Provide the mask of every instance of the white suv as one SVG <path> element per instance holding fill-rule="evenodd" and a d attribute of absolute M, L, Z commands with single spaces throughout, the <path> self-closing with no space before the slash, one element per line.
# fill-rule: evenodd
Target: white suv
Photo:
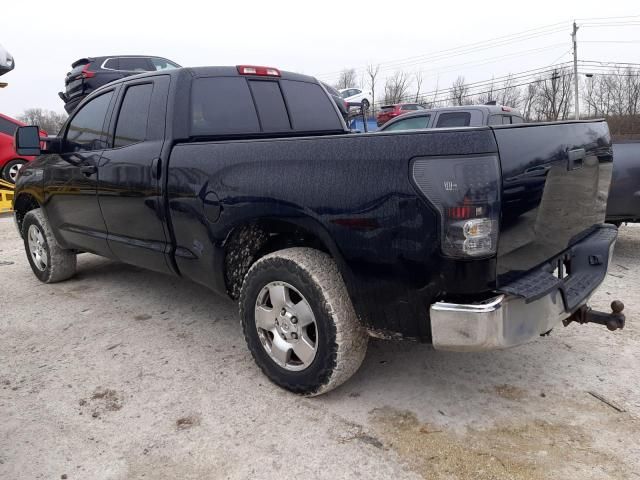
<path fill-rule="evenodd" d="M 372 103 L 371 93 L 363 90 L 359 88 L 351 87 L 353 88 L 340 89 L 339 91 L 342 97 L 349 106 L 350 107 L 361 107 L 368 108 Z"/>

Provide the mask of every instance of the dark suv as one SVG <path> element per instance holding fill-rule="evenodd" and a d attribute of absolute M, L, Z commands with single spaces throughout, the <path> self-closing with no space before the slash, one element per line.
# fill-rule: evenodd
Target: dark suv
<path fill-rule="evenodd" d="M 178 64 L 162 57 L 133 55 L 124 55 L 122 56 L 107 56 L 82 58 L 71 64 L 72 70 L 67 73 L 65 80 L 65 92 L 59 92 L 59 96 L 65 103 L 65 110 L 70 114 L 83 98 L 99 87 L 117 79 L 145 72 L 179 68 Z"/>

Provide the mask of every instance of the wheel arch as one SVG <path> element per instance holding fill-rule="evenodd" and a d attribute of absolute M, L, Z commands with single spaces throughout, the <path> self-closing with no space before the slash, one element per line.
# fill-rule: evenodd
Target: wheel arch
<path fill-rule="evenodd" d="M 346 284 L 347 266 L 339 249 L 325 228 L 317 221 L 308 217 L 293 219 L 265 218 L 255 219 L 235 226 L 228 235 L 224 243 L 224 279 L 227 291 L 231 298 L 237 299 L 245 276 L 251 266 L 258 260 L 268 254 L 278 250 L 294 247 L 304 247 L 313 248 L 329 254 L 335 261 Z"/>
<path fill-rule="evenodd" d="M 19 231 L 22 232 L 22 224 L 25 216 L 28 212 L 41 207 L 40 203 L 36 197 L 30 193 L 21 193 L 15 198 L 13 207 L 16 221 Z"/>

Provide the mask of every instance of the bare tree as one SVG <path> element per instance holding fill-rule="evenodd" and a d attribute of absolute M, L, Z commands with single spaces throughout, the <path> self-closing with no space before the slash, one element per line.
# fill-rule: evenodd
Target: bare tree
<path fill-rule="evenodd" d="M 346 68 L 341 71 L 337 82 L 335 86 L 336 89 L 343 89 L 355 86 L 356 78 L 357 77 L 355 68 Z"/>
<path fill-rule="evenodd" d="M 526 121 L 530 121 L 534 119 L 536 102 L 537 102 L 538 92 L 538 82 L 533 82 L 526 87 L 522 96 L 522 100 L 521 104 L 522 108 L 522 113 Z"/>
<path fill-rule="evenodd" d="M 542 119 L 555 121 L 561 119 L 565 119 L 569 116 L 571 105 L 573 73 L 567 67 L 559 70 L 554 70 L 549 77 L 540 77 L 539 82 L 538 103 L 539 113 Z"/>
<path fill-rule="evenodd" d="M 427 108 L 432 108 L 436 107 L 437 103 L 437 98 L 439 94 L 439 76 L 437 76 L 436 80 L 436 84 L 433 95 L 433 99 L 431 102 L 427 102 L 426 104 Z"/>
<path fill-rule="evenodd" d="M 379 75 L 380 65 L 373 66 L 372 64 L 369 64 L 366 71 L 368 76 L 368 81 L 371 92 L 372 114 L 375 118 L 375 110 L 376 100 L 375 93 L 377 76 Z"/>
<path fill-rule="evenodd" d="M 423 82 L 423 75 L 421 71 L 418 71 L 414 73 L 414 74 L 416 89 L 415 99 L 415 103 L 419 102 L 420 93 Z"/>
<path fill-rule="evenodd" d="M 30 108 L 25 110 L 22 114 L 18 116 L 18 120 L 28 125 L 36 125 L 51 135 L 57 134 L 60 130 L 68 115 L 40 108 Z"/>
<path fill-rule="evenodd" d="M 626 78 L 625 76 L 628 97 L 627 98 L 628 105 L 627 110 L 627 115 L 638 115 L 640 108 L 640 70 L 634 70 L 631 68 L 626 69 Z"/>
<path fill-rule="evenodd" d="M 454 105 L 463 105 L 467 96 L 468 91 L 468 87 L 465 83 L 465 80 L 463 76 L 458 76 L 456 80 L 453 83 L 451 89 L 451 96 L 454 102 Z"/>
<path fill-rule="evenodd" d="M 584 81 L 582 89 L 582 99 L 587 108 L 587 115 L 591 117 L 606 117 L 611 134 L 618 138 L 640 138 L 640 118 L 639 114 L 640 102 L 640 70 L 629 68 L 601 72 L 591 75 Z"/>
<path fill-rule="evenodd" d="M 521 93 L 518 87 L 516 86 L 512 75 L 510 74 L 504 82 L 502 87 L 499 91 L 497 97 L 497 103 L 510 106 L 517 108 L 519 107 Z"/>
<path fill-rule="evenodd" d="M 491 82 L 486 91 L 478 95 L 477 103 L 482 104 L 486 104 L 495 100 L 496 100 L 496 95 L 495 88 L 494 79 L 492 78 Z"/>
<path fill-rule="evenodd" d="M 387 104 L 399 103 L 406 99 L 407 93 L 410 85 L 409 76 L 404 72 L 400 71 L 396 71 L 394 75 L 386 79 L 384 87 L 384 102 Z"/>

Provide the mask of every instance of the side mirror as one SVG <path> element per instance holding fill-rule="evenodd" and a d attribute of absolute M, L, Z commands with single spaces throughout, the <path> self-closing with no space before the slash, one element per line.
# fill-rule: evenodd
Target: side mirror
<path fill-rule="evenodd" d="M 19 155 L 30 156 L 37 156 L 41 154 L 40 131 L 39 126 L 23 126 L 17 128 L 14 139 L 15 149 Z"/>

